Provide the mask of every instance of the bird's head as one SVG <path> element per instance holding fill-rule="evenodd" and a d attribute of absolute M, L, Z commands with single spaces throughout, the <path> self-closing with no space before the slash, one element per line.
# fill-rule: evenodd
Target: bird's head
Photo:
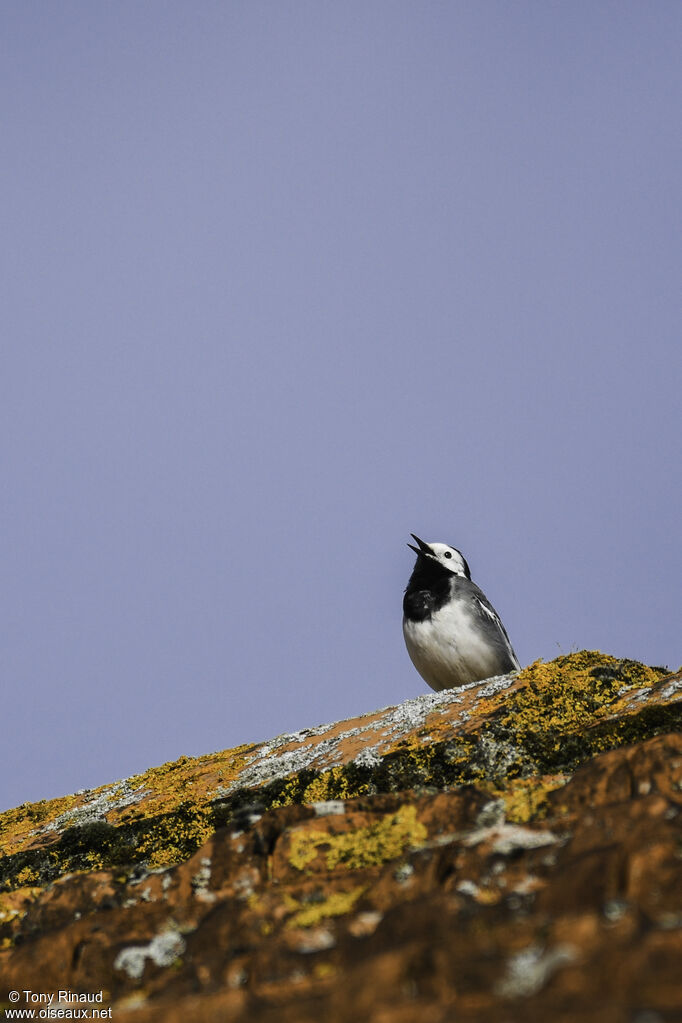
<path fill-rule="evenodd" d="M 418 546 L 407 544 L 417 555 L 417 566 L 421 560 L 424 565 L 436 563 L 452 575 L 461 576 L 471 580 L 469 567 L 464 557 L 459 550 L 443 543 L 437 542 L 426 543 L 414 534 L 410 534 Z"/>

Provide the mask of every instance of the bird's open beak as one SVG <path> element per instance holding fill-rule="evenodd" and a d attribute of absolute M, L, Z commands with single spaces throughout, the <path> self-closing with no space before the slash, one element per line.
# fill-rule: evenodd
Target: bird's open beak
<path fill-rule="evenodd" d="M 432 554 L 430 546 L 414 534 L 410 534 L 419 546 L 417 547 L 409 543 L 406 545 L 418 555 L 423 554 Z"/>

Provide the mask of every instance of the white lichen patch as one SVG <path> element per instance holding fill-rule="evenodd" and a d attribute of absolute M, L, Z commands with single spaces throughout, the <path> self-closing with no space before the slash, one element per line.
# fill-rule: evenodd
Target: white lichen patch
<path fill-rule="evenodd" d="M 572 945 L 563 944 L 551 949 L 544 949 L 535 945 L 529 946 L 510 958 L 507 963 L 505 975 L 496 986 L 496 993 L 504 998 L 512 999 L 522 997 L 529 997 L 541 990 L 554 973 L 562 967 L 575 962 L 578 957 L 576 949 Z"/>
<path fill-rule="evenodd" d="M 139 802 L 150 794 L 142 785 L 134 789 L 128 780 L 120 780 L 108 786 L 93 799 L 86 803 L 66 811 L 33 833 L 37 835 L 102 821 L 113 810 L 117 810 Z"/>
<path fill-rule="evenodd" d="M 662 701 L 671 702 L 679 698 L 682 694 L 682 674 L 678 673 L 671 677 L 664 678 L 654 685 L 628 690 L 627 685 L 618 694 L 624 696 L 623 705 L 620 709 L 620 713 L 629 706 L 635 706 L 639 709 L 648 703 L 660 704 Z"/>
<path fill-rule="evenodd" d="M 517 895 L 522 896 L 531 895 L 541 888 L 544 883 L 535 875 L 530 874 L 515 883 L 510 891 Z"/>
<path fill-rule="evenodd" d="M 514 683 L 517 672 L 501 676 L 496 676 L 484 681 L 473 682 L 459 687 L 421 695 L 394 707 L 388 707 L 379 712 L 380 717 L 368 722 L 365 731 L 380 731 L 393 741 L 423 726 L 430 715 L 446 707 L 465 702 L 465 695 L 474 692 L 477 700 L 485 700 L 507 689 Z M 453 727 L 463 723 L 470 717 L 469 712 L 463 709 L 460 716 L 453 720 Z"/>
<path fill-rule="evenodd" d="M 354 758 L 353 763 L 360 767 L 372 768 L 378 766 L 381 762 L 382 756 L 375 747 L 366 747 Z"/>
<path fill-rule="evenodd" d="M 517 851 L 539 848 L 554 844 L 559 841 L 558 835 L 546 830 L 536 830 L 509 823 L 486 828 L 480 828 L 470 833 L 463 838 L 463 845 L 471 847 L 490 840 L 491 845 L 490 849 L 491 853 L 504 856 L 508 856 Z"/>
<path fill-rule="evenodd" d="M 355 937 L 365 937 L 371 935 L 376 929 L 383 917 L 383 913 L 376 911 L 367 911 L 359 914 L 349 923 L 348 928 L 349 932 Z"/>
<path fill-rule="evenodd" d="M 292 939 L 292 943 L 298 952 L 304 954 L 311 954 L 332 949 L 336 944 L 336 939 L 330 930 L 324 927 L 296 932 Z"/>
<path fill-rule="evenodd" d="M 410 882 L 415 872 L 413 866 L 409 862 L 405 862 L 398 865 L 394 871 L 394 877 L 399 884 L 404 885 Z"/>
<path fill-rule="evenodd" d="M 235 893 L 235 897 L 241 901 L 247 901 L 255 894 L 254 876 L 254 872 L 252 868 L 248 868 L 234 879 L 233 885 Z"/>
<path fill-rule="evenodd" d="M 151 960 L 156 965 L 160 967 L 169 967 L 181 957 L 185 950 L 186 944 L 181 935 L 173 930 L 168 930 L 154 937 L 147 945 L 139 946 L 130 946 L 121 950 L 114 961 L 114 969 L 125 972 L 132 979 L 139 980 L 143 975 L 147 959 Z"/>
<path fill-rule="evenodd" d="M 211 878 L 211 858 L 202 858 L 200 862 L 200 868 L 192 878 L 191 883 L 194 895 L 199 901 L 208 902 L 214 902 L 217 896 L 208 890 L 208 886 Z"/>
<path fill-rule="evenodd" d="M 344 815 L 346 811 L 346 806 L 344 802 L 340 800 L 329 800 L 327 801 L 321 801 L 311 804 L 316 816 L 321 817 L 339 815 Z"/>
<path fill-rule="evenodd" d="M 259 787 L 276 780 L 280 780 L 313 766 L 319 766 L 321 760 L 327 766 L 330 759 L 333 763 L 340 736 L 315 744 L 308 744 L 294 750 L 288 750 L 278 755 L 272 755 L 272 744 L 257 748 L 251 761 L 229 785 L 218 789 L 218 793 L 221 797 L 241 788 Z"/>
<path fill-rule="evenodd" d="M 682 678 L 677 678 L 670 681 L 663 689 L 661 694 L 664 699 L 672 699 L 677 694 L 682 692 Z"/>
<path fill-rule="evenodd" d="M 476 883 L 469 879 L 462 879 L 456 886 L 456 890 L 462 894 L 468 896 L 475 898 L 480 894 L 480 888 Z"/>
<path fill-rule="evenodd" d="M 420 695 L 397 706 L 387 707 L 352 720 L 358 723 L 327 738 L 310 742 L 348 722 L 322 725 L 279 736 L 254 748 L 238 776 L 226 787 L 220 786 L 215 794 L 223 796 L 242 788 L 259 787 L 309 769 L 322 770 L 342 765 L 348 759 L 343 747 L 350 742 L 363 747 L 353 760 L 356 765 L 371 768 L 379 765 L 387 747 L 402 737 L 423 726 L 429 716 L 448 706 L 470 702 L 469 694 L 475 691 L 475 700 L 485 700 L 509 688 L 515 682 L 516 672 L 456 688 Z M 453 730 L 468 719 L 470 712 L 463 707 L 461 715 L 452 721 Z"/>

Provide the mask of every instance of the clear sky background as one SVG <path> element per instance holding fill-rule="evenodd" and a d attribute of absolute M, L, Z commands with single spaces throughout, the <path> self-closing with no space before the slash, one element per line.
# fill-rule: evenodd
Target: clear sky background
<path fill-rule="evenodd" d="M 9 0 L 0 9 L 2 254 L 1 437 L 2 747 L 0 808 L 95 786 L 186 754 L 194 755 L 357 714 L 428 691 L 406 656 L 401 633 L 401 598 L 413 562 L 408 533 L 457 545 L 504 620 L 522 663 L 586 647 L 676 668 L 682 660 L 680 628 L 680 423 L 682 6 L 676 2 L 338 2 Z"/>

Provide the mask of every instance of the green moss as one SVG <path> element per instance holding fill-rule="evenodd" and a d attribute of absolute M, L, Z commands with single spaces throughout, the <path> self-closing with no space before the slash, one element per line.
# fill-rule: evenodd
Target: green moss
<path fill-rule="evenodd" d="M 423 844 L 427 837 L 427 828 L 417 819 L 416 808 L 412 805 L 402 807 L 394 813 L 387 814 L 379 821 L 362 828 L 333 834 L 325 830 L 307 828 L 296 831 L 292 834 L 289 861 L 295 868 L 302 871 L 314 861 L 319 851 L 323 851 L 327 871 L 341 867 L 351 870 L 380 864 L 400 856 L 408 848 Z"/>

